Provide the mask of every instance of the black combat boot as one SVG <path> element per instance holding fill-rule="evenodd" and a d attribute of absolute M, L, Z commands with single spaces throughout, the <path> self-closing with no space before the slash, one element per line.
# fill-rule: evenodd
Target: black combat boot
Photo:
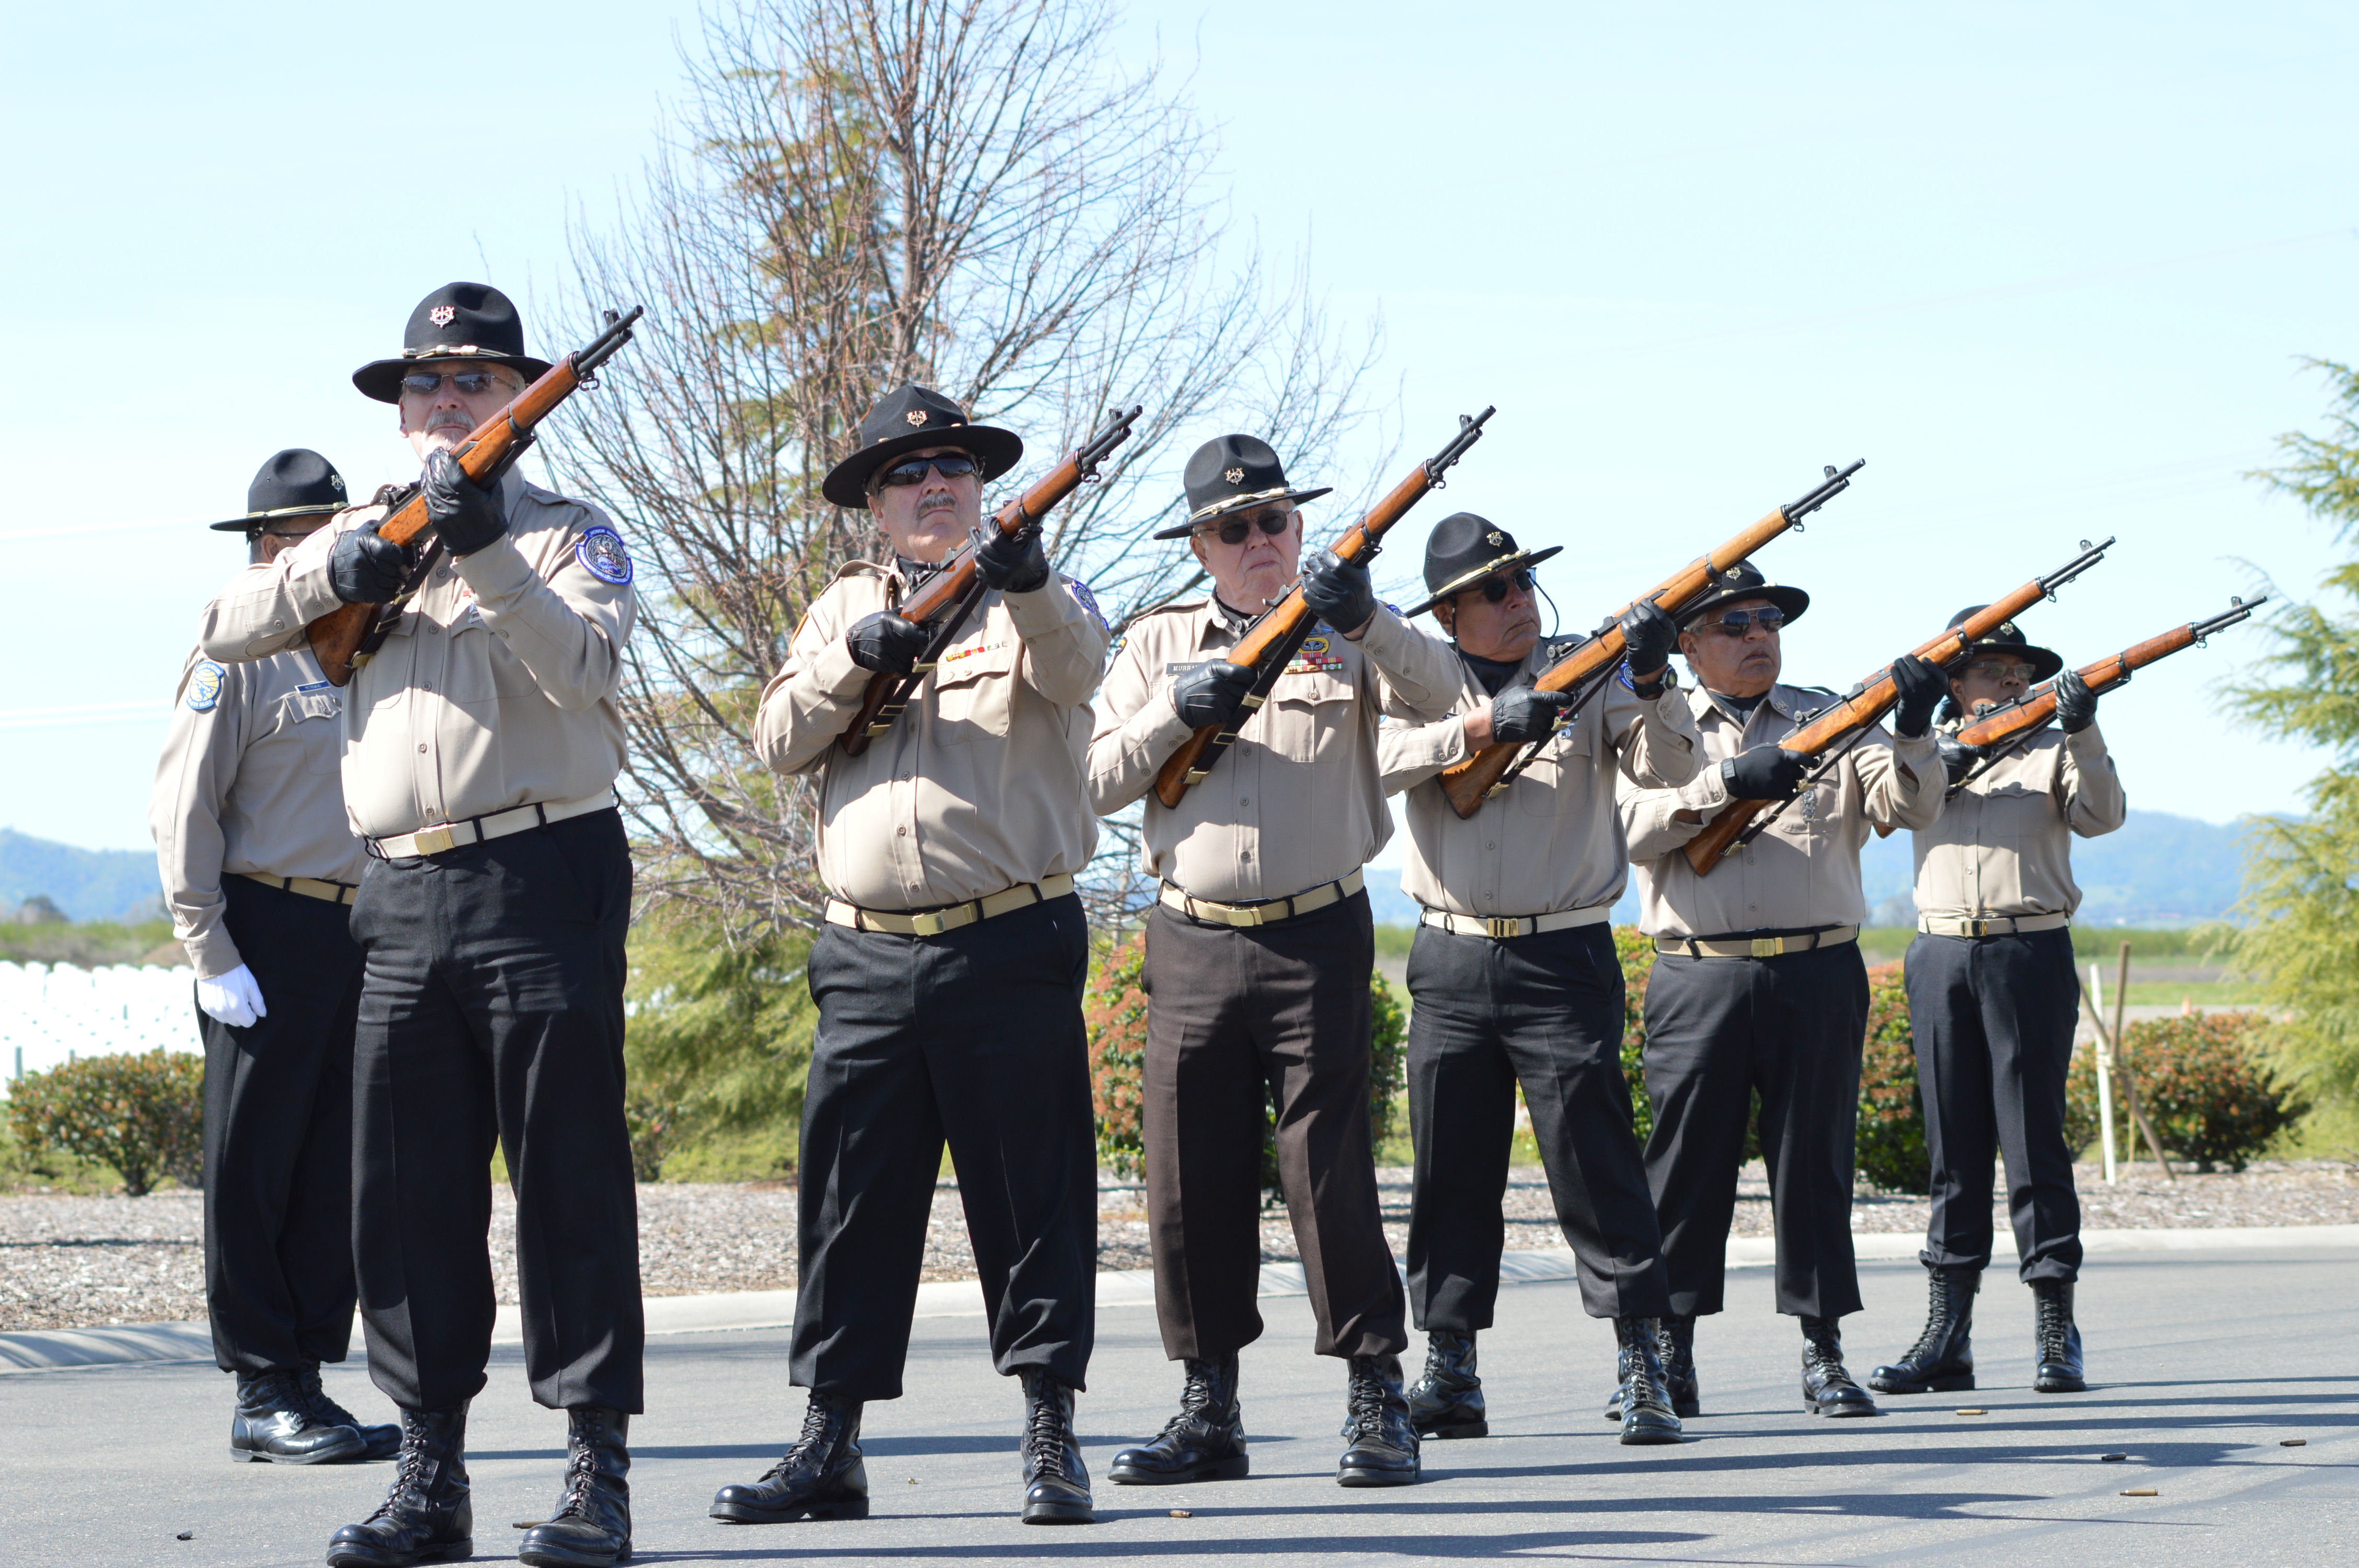
<path fill-rule="evenodd" d="M 1838 1324 L 1833 1317 L 1804 1317 L 1800 1319 L 1805 1343 L 1802 1357 L 1802 1396 L 1804 1408 L 1813 1413 L 1832 1417 L 1871 1417 L 1882 1414 L 1866 1390 L 1861 1388 L 1843 1367 Z"/>
<path fill-rule="evenodd" d="M 1655 1341 L 1664 1398 L 1673 1415 L 1681 1420 L 1700 1416 L 1700 1392 L 1693 1355 L 1694 1318 L 1666 1316 L 1655 1320 Z M 1604 1407 L 1604 1418 L 1610 1422 L 1623 1422 L 1625 1385 L 1618 1380 Z"/>
<path fill-rule="evenodd" d="M 869 1494 L 859 1435 L 863 1402 L 811 1390 L 800 1436 L 786 1454 L 754 1484 L 724 1487 L 715 1494 L 709 1517 L 736 1523 L 792 1522 L 808 1517 L 816 1519 L 865 1519 L 869 1513 Z"/>
<path fill-rule="evenodd" d="M 1350 1357 L 1346 1419 L 1340 1433 L 1348 1445 L 1338 1464 L 1338 1482 L 1343 1487 L 1385 1487 L 1415 1484 L 1420 1477 L 1418 1434 L 1410 1421 L 1398 1357 L 1387 1354 Z"/>
<path fill-rule="evenodd" d="M 1618 1387 L 1615 1399 L 1622 1428 L 1620 1442 L 1630 1446 L 1679 1443 L 1682 1430 L 1665 1389 L 1657 1324 L 1652 1318 L 1623 1317 L 1614 1320 L 1618 1347 Z"/>
<path fill-rule="evenodd" d="M 564 1490 L 551 1517 L 526 1532 L 517 1553 L 520 1562 L 541 1568 L 606 1568 L 631 1559 L 632 1539 L 629 1491 L 628 1413 L 610 1407 L 586 1406 L 569 1409 L 569 1456 Z"/>
<path fill-rule="evenodd" d="M 2042 1278 L 2030 1282 L 2035 1295 L 2037 1370 L 2033 1389 L 2042 1393 L 2086 1391 L 2081 1334 L 2074 1320 L 2074 1281 Z"/>
<path fill-rule="evenodd" d="M 303 1465 L 355 1461 L 364 1456 L 366 1442 L 354 1424 L 321 1419 L 308 1400 L 298 1368 L 276 1368 L 259 1375 L 238 1374 L 230 1446 L 233 1460 Z"/>
<path fill-rule="evenodd" d="M 1421 1439 L 1478 1438 L 1487 1435 L 1488 1428 L 1473 1333 L 1437 1330 L 1429 1333 L 1429 1350 L 1421 1378 L 1407 1391 L 1411 1422 Z"/>
<path fill-rule="evenodd" d="M 400 1450 L 402 1429 L 398 1423 L 366 1424 L 325 1394 L 319 1367 L 315 1364 L 298 1370 L 308 1412 L 323 1424 L 350 1426 L 360 1434 L 365 1446 L 361 1457 L 372 1461 L 391 1458 Z"/>
<path fill-rule="evenodd" d="M 1245 1478 L 1249 1473 L 1249 1456 L 1238 1398 L 1239 1378 L 1238 1357 L 1233 1354 L 1215 1360 L 1190 1359 L 1184 1362 L 1185 1379 L 1180 1410 L 1154 1441 L 1117 1453 L 1109 1468 L 1109 1478 L 1120 1485 L 1158 1485 Z"/>
<path fill-rule="evenodd" d="M 333 1568 L 406 1568 L 409 1565 L 467 1559 L 473 1555 L 471 1492 L 463 1455 L 467 1406 L 446 1411 L 404 1411 L 397 1474 L 384 1503 L 364 1521 L 339 1529 L 332 1539 L 325 1561 Z"/>
<path fill-rule="evenodd" d="M 1074 1390 L 1047 1372 L 1036 1369 L 1021 1374 L 1027 1413 L 1021 1445 L 1025 1494 L 1021 1518 L 1026 1524 L 1087 1524 L 1096 1522 L 1088 1476 L 1073 1430 Z"/>
<path fill-rule="evenodd" d="M 1929 1268 L 1929 1322 L 1912 1349 L 1897 1362 L 1873 1368 L 1868 1386 L 1880 1392 L 1905 1394 L 1970 1390 L 1976 1387 L 1970 1338 L 1974 1294 L 1978 1292 L 1981 1270 L 1962 1267 Z"/>

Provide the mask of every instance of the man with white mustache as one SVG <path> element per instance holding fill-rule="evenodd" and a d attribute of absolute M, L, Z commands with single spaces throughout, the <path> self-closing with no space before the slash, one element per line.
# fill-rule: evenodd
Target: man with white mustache
<path fill-rule="evenodd" d="M 1624 667 L 1584 711 L 1566 719 L 1569 694 L 1538 691 L 1535 679 L 1586 639 L 1541 637 L 1533 570 L 1559 549 L 1528 550 L 1480 515 L 1462 512 L 1437 524 L 1426 549 L 1427 610 L 1451 636 L 1463 671 L 1456 713 L 1430 725 L 1387 725 L 1378 741 L 1388 793 L 1407 792 L 1408 846 L 1402 887 L 1424 907 L 1407 970 L 1413 1000 L 1407 1063 L 1416 1166 L 1408 1249 L 1409 1303 L 1430 1342 L 1424 1375 L 1410 1394 L 1413 1417 L 1422 1437 L 1474 1438 L 1488 1433 L 1475 1336 L 1492 1325 L 1504 1240 L 1502 1216 L 1516 1089 L 1520 1084 L 1563 1234 L 1576 1255 L 1584 1310 L 1614 1322 L 1620 1350 L 1615 1409 L 1625 1444 L 1676 1443 L 1681 1435 L 1657 1353 L 1658 1319 L 1669 1311 L 1668 1274 L 1621 1065 L 1625 989 L 1608 920 L 1629 878 L 1616 811 L 1616 783 L 1675 788 L 1693 779 L 1702 752 L 1696 724 L 1668 663 L 1677 634 L 1669 617 L 1646 600 L 1623 616 Z M 1493 743 L 1539 746 L 1535 760 L 1506 790 L 1462 819 L 1438 775 Z"/>
<path fill-rule="evenodd" d="M 643 1317 L 638 1287 L 635 1185 L 624 1109 L 624 950 L 633 871 L 613 786 L 625 757 L 617 696 L 635 607 L 632 563 L 620 535 L 601 512 L 508 474 L 486 490 L 467 477 L 451 450 L 549 365 L 526 353 L 516 308 L 497 288 L 457 282 L 429 295 L 411 314 L 402 353 L 353 373 L 360 392 L 399 407 L 399 429 L 424 467 L 423 494 L 436 538 L 425 560 L 378 535 L 384 503 L 346 512 L 277 560 L 250 568 L 207 608 L 200 643 L 216 660 L 256 660 L 303 643 L 308 624 L 348 603 L 379 606 L 388 633 L 343 692 L 345 806 L 370 854 L 351 924 L 365 956 L 355 1059 L 354 1262 L 373 1378 L 404 1412 L 398 1470 L 384 1505 L 332 1540 L 327 1560 L 340 1568 L 387 1568 L 471 1552 L 473 1514 L 463 1454 L 467 1404 L 484 1385 L 495 1307 L 487 1244 L 492 1154 L 504 1152 L 515 1197 L 526 1368 L 535 1400 L 569 1414 L 569 1466 L 558 1506 L 518 1543 L 523 1563 L 600 1568 L 630 1556 L 627 1420 L 642 1409 Z"/>

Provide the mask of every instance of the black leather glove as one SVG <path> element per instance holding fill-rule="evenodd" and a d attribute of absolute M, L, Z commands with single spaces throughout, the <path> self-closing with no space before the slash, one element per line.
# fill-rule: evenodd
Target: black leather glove
<path fill-rule="evenodd" d="M 1894 719 L 1894 733 L 1906 739 L 1925 735 L 1936 708 L 1950 694 L 1948 679 L 1938 666 L 1911 654 L 1896 660 L 1890 669 L 1899 697 Z"/>
<path fill-rule="evenodd" d="M 1962 744 L 1950 733 L 1937 735 L 1937 748 L 1944 766 L 1948 785 L 1956 786 L 1987 754 L 1987 749 Z"/>
<path fill-rule="evenodd" d="M 422 489 L 429 516 L 448 550 L 455 557 L 468 556 L 504 536 L 509 532 L 503 498 L 496 484 L 488 491 L 476 484 L 449 452 L 437 450 L 427 459 Z"/>
<path fill-rule="evenodd" d="M 915 663 L 930 640 L 930 633 L 922 625 L 892 611 L 877 611 L 854 623 L 846 633 L 847 649 L 855 665 L 875 672 L 905 676 L 913 673 Z"/>
<path fill-rule="evenodd" d="M 1617 623 L 1625 641 L 1627 667 L 1634 681 L 1648 681 L 1668 665 L 1669 655 L 1677 647 L 1678 633 L 1674 622 L 1650 600 L 1641 600 L 1625 611 Z"/>
<path fill-rule="evenodd" d="M 2068 668 L 2055 679 L 2056 716 L 2060 728 L 2067 734 L 2079 733 L 2094 722 L 2098 697 L 2077 672 Z"/>
<path fill-rule="evenodd" d="M 1253 666 L 1234 665 L 1223 657 L 1181 674 L 1174 682 L 1173 699 L 1181 719 L 1192 729 L 1230 726 L 1256 679 Z"/>
<path fill-rule="evenodd" d="M 1788 751 L 1773 743 L 1765 743 L 1745 751 L 1722 763 L 1723 781 L 1733 799 L 1776 801 L 1788 799 L 1796 793 L 1812 761 L 1808 755 Z"/>
<path fill-rule="evenodd" d="M 1524 743 L 1544 740 L 1555 732 L 1557 723 L 1572 700 L 1571 692 L 1542 692 L 1529 686 L 1516 686 L 1501 691 L 1492 699 L 1491 720 L 1494 741 L 1505 743 Z"/>
<path fill-rule="evenodd" d="M 974 558 L 977 576 L 990 588 L 1007 593 L 1027 593 L 1041 588 L 1049 579 L 1050 569 L 1038 524 L 1028 524 L 1011 536 L 999 528 L 995 522 L 986 522 L 984 542 L 977 548 Z"/>
<path fill-rule="evenodd" d="M 1375 615 L 1376 601 L 1368 568 L 1356 561 L 1345 561 L 1322 549 L 1303 574 L 1302 586 L 1305 602 L 1326 624 L 1347 635 L 1359 632 Z"/>
<path fill-rule="evenodd" d="M 385 604 L 397 597 L 405 584 L 412 560 L 409 549 L 383 538 L 378 532 L 381 517 L 339 535 L 331 549 L 328 569 L 332 589 L 343 603 Z"/>

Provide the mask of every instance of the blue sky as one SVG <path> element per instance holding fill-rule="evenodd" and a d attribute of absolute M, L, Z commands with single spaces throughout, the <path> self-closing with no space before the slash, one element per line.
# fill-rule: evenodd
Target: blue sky
<path fill-rule="evenodd" d="M 1807 485 L 1821 462 L 1869 460 L 1857 487 L 1762 561 L 1816 597 L 1788 644 L 1790 677 L 1842 686 L 2093 536 L 2120 535 L 2114 559 L 2025 622 L 2077 663 L 2222 606 L 2253 567 L 2305 593 L 2335 552 L 2323 530 L 2245 479 L 2284 430 L 2319 424 L 2324 393 L 2298 358 L 2359 355 L 2359 183 L 2352 161 L 2359 12 L 2330 6 L 2015 5 L 1335 6 L 1200 2 L 1134 6 L 1122 42 L 1133 61 L 1160 55 L 1223 132 L 1219 178 L 1270 249 L 1310 243 L 1313 274 L 1347 319 L 1381 310 L 1405 452 L 1435 446 L 1461 411 L 1498 404 L 1490 434 L 1384 564 L 1413 574 L 1423 523 L 1462 506 L 1566 551 L 1547 578 L 1578 626 Z M 569 215 L 602 219 L 655 138 L 686 5 L 520 3 L 462 21 L 353 6 L 17 8 L 5 26 L 14 73 L 0 194 L 0 327 L 17 373 L 0 384 L 0 536 L 20 587 L 0 634 L 0 824 L 86 846 L 143 847 L 147 778 L 196 606 L 236 565 L 235 546 L 196 524 L 235 512 L 260 458 L 284 444 L 319 447 L 362 487 L 409 475 L 389 412 L 350 391 L 350 368 L 389 349 L 419 295 L 462 276 L 547 298 L 561 276 Z M 2219 820 L 2293 806 L 2317 759 L 2227 729 L 2207 694 L 2258 642 L 2234 633 L 2147 674 L 2102 712 L 2135 805 Z"/>

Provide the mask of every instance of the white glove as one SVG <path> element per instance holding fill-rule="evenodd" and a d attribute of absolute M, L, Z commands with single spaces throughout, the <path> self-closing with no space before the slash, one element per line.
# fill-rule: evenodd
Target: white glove
<path fill-rule="evenodd" d="M 234 969 L 216 979 L 199 978 L 195 984 L 200 1009 L 215 1020 L 234 1028 L 250 1027 L 268 1011 L 250 968 L 242 964 Z"/>

